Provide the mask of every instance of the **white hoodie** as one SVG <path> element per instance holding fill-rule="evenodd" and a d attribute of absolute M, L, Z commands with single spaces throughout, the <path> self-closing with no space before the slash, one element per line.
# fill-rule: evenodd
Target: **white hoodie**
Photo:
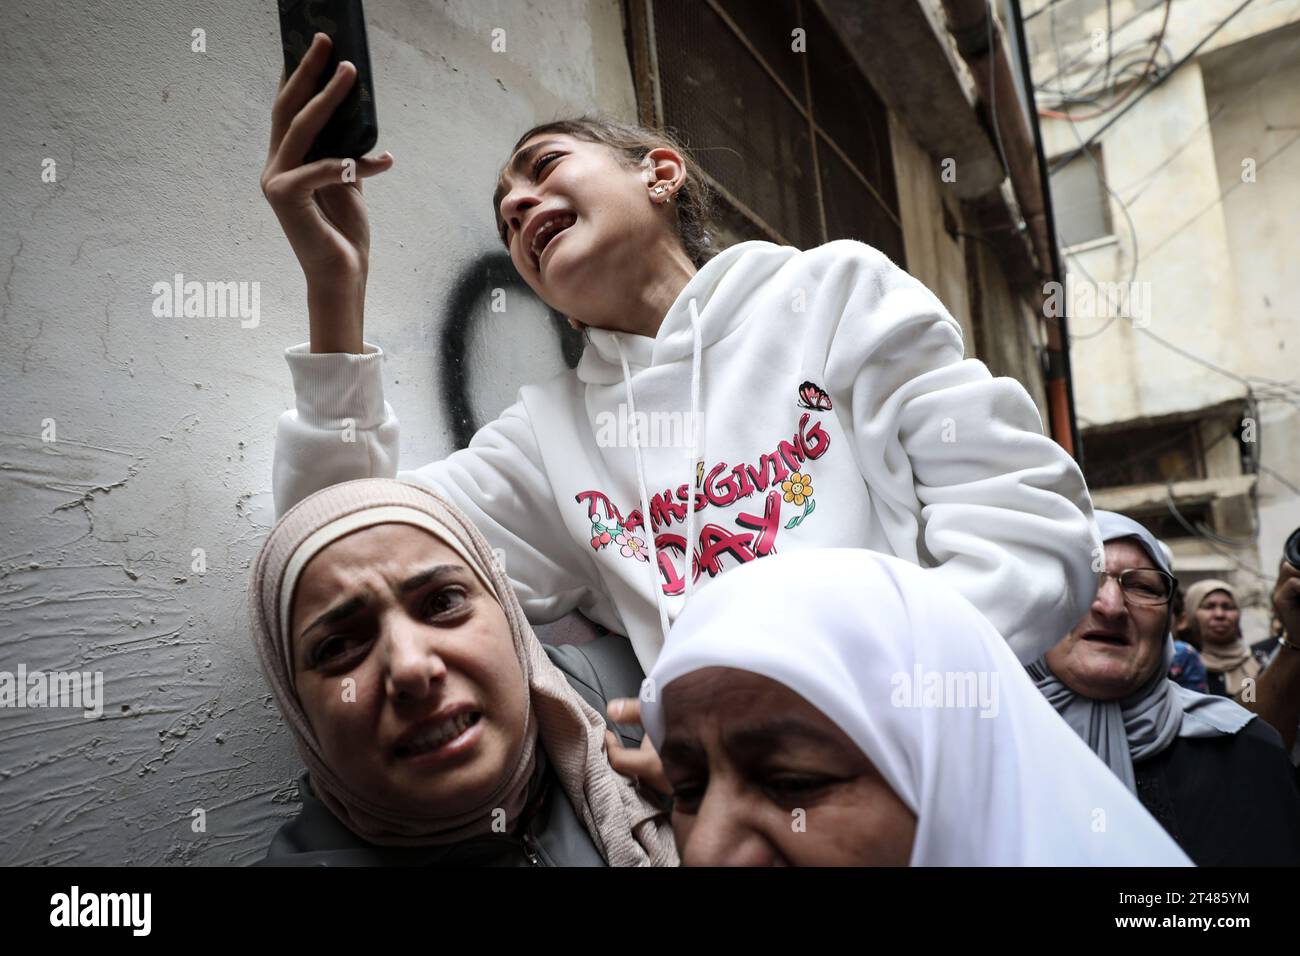
<path fill-rule="evenodd" d="M 413 470 L 398 470 L 398 419 L 383 398 L 380 349 L 367 343 L 365 354 L 311 353 L 306 343 L 286 349 L 297 401 L 278 423 L 273 483 L 277 516 L 315 490 L 358 477 L 392 477 L 431 486 L 460 507 L 504 556 L 506 570 L 532 623 L 549 623 L 573 609 L 629 638 L 647 673 L 690 591 L 730 568 L 777 550 L 862 546 L 929 567 L 983 612 L 1024 662 L 1031 662 L 1060 640 L 1085 613 L 1096 591 L 1093 557 L 1101 547 L 1085 482 L 1075 462 L 1042 431 L 1041 418 L 1024 388 L 1012 378 L 993 378 L 982 361 L 964 359 L 960 326 L 932 293 L 878 250 L 853 240 L 837 240 L 807 251 L 757 240 L 733 245 L 706 263 L 681 291 L 654 338 L 592 329 L 577 369 L 520 390 L 517 402 L 476 434 L 467 448 Z M 694 540 L 693 579 L 684 575 L 683 544 Z M 694 512 L 687 513 L 688 487 L 699 475 Z M 646 535 L 642 515 L 649 510 L 656 534 Z M 647 427 L 634 438 L 638 412 Z"/>

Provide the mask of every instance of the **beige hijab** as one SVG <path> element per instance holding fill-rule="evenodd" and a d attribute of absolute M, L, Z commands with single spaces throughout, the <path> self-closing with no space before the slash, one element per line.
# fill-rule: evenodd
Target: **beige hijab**
<path fill-rule="evenodd" d="M 457 508 L 424 487 L 388 479 L 365 479 L 334 485 L 308 497 L 289 510 L 273 528 L 254 565 L 250 588 L 252 631 L 262 669 L 320 798 L 345 825 L 364 840 L 383 845 L 449 844 L 491 830 L 492 809 L 503 808 L 512 825 L 531 796 L 539 739 L 562 787 L 603 857 L 611 865 L 676 865 L 677 857 L 667 820 L 610 767 L 603 749 L 605 720 L 577 694 L 547 656 L 528 623 L 510 583 L 486 540 Z M 436 807 L 420 817 L 396 812 L 363 799 L 328 766 L 294 686 L 289 611 L 298 576 L 314 554 L 349 532 L 381 523 L 405 523 L 424 528 L 459 553 L 499 601 L 509 622 L 518 661 L 530 690 L 523 747 L 497 790 L 481 807 L 455 817 L 439 815 Z"/>
<path fill-rule="evenodd" d="M 1228 644 L 1214 644 L 1206 641 L 1199 631 L 1196 612 L 1207 597 L 1215 591 L 1225 591 L 1239 607 L 1233 586 L 1220 579 L 1205 579 L 1192 584 L 1186 591 L 1185 606 L 1190 616 L 1190 622 L 1200 641 L 1200 653 L 1207 670 L 1223 673 L 1225 681 L 1225 688 L 1229 696 L 1235 697 L 1240 691 L 1246 679 L 1257 677 L 1262 669 L 1245 642 L 1239 628 L 1236 638 Z"/>

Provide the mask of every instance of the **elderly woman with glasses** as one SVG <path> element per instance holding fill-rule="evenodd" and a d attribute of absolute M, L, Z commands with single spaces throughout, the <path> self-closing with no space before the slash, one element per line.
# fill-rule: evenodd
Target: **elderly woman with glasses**
<path fill-rule="evenodd" d="M 1027 669 L 1053 707 L 1114 772 L 1198 865 L 1300 864 L 1300 798 L 1278 732 L 1232 701 L 1183 688 L 1167 677 L 1173 654 L 1170 604 L 1178 586 L 1158 541 L 1142 526 L 1122 515 L 1098 510 L 1096 516 L 1105 547 L 1099 590 L 1087 614 L 1061 642 Z"/>

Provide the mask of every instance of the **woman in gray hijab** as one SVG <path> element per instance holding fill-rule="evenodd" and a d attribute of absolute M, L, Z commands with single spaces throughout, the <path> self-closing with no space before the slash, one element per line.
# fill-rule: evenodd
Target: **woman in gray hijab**
<path fill-rule="evenodd" d="M 1300 798 L 1277 732 L 1231 700 L 1191 691 L 1167 678 L 1174 651 L 1170 630 L 1171 604 L 1177 585 L 1163 547 L 1145 528 L 1123 515 L 1097 510 L 1096 517 L 1105 546 L 1104 569 L 1097 595 L 1087 614 L 1061 642 L 1027 668 L 1036 685 L 1063 718 L 1133 792 L 1198 865 L 1300 864 Z"/>

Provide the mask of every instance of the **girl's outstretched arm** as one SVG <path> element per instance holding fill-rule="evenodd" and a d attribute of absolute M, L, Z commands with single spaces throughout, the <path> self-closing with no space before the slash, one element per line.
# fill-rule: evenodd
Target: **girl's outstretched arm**
<path fill-rule="evenodd" d="M 339 482 L 370 477 L 387 477 L 428 486 L 463 510 L 497 551 L 531 623 L 548 623 L 577 608 L 607 628 L 618 630 L 622 627 L 597 577 L 591 557 L 581 551 L 563 525 L 524 402 L 519 401 L 477 432 L 468 447 L 439 460 L 408 471 L 399 469 L 399 422 L 391 406 L 384 400 L 381 349 L 366 342 L 362 354 L 312 352 L 306 343 L 285 350 L 295 388 L 295 407 L 284 412 L 278 421 L 273 468 L 273 489 L 277 517 L 311 493 Z"/>
<path fill-rule="evenodd" d="M 1018 380 L 992 376 L 981 361 L 964 358 L 960 326 L 931 291 L 875 249 L 857 242 L 837 242 L 837 259 L 827 267 L 822 289 L 831 288 L 841 312 L 827 360 L 827 377 L 834 392 L 847 396 L 856 456 L 898 554 L 913 553 L 973 603 L 999 630 L 1022 662 L 1030 662 L 1055 645 L 1086 612 L 1098 586 L 1093 564 L 1100 547 L 1090 497 L 1078 465 L 1057 443 L 1044 435 L 1037 407 Z"/>

